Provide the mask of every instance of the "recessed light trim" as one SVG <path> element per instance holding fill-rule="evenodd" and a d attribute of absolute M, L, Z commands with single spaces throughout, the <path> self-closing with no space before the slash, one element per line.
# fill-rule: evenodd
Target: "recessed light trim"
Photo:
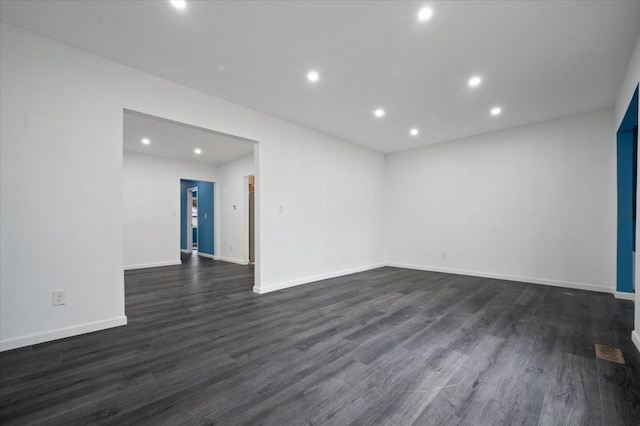
<path fill-rule="evenodd" d="M 186 0 L 170 0 L 171 5 L 177 9 L 182 10 L 186 9 L 187 3 L 186 5 Z"/>
<path fill-rule="evenodd" d="M 308 81 L 312 82 L 313 83 L 317 82 L 319 80 L 320 76 L 318 72 L 313 70 L 308 72 L 307 77 Z"/>
<path fill-rule="evenodd" d="M 374 109 L 373 113 L 375 117 L 380 118 L 384 117 L 386 115 L 386 111 L 382 108 L 379 108 L 375 110 Z"/>
<path fill-rule="evenodd" d="M 431 19 L 433 15 L 433 11 L 432 9 L 428 7 L 423 7 L 425 8 L 420 9 L 417 16 L 419 21 L 423 22 L 427 21 Z"/>
<path fill-rule="evenodd" d="M 419 129 L 415 128 L 411 128 L 409 132 L 411 136 L 417 136 L 419 133 Z"/>
<path fill-rule="evenodd" d="M 141 140 L 142 144 L 147 145 L 149 145 L 151 143 L 150 139 L 146 138 L 142 138 Z"/>
<path fill-rule="evenodd" d="M 493 107 L 490 111 L 491 115 L 494 116 L 500 115 L 502 111 L 501 107 Z"/>
<path fill-rule="evenodd" d="M 203 152 L 202 151 L 200 148 L 196 148 L 195 150 L 194 148 L 194 153 L 198 155 L 199 155 Z"/>
<path fill-rule="evenodd" d="M 482 82 L 482 78 L 479 76 L 472 76 L 468 81 L 468 86 L 474 88 L 479 86 Z"/>

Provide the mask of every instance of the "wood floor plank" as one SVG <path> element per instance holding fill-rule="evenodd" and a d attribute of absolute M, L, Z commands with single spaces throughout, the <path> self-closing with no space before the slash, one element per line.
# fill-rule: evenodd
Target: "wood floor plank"
<path fill-rule="evenodd" d="M 603 407 L 608 407 L 602 413 L 603 425 L 623 425 L 640 424 L 637 419 L 640 419 L 640 371 L 632 369 L 627 366 L 611 362 L 605 360 L 597 359 L 598 373 Z"/>
<path fill-rule="evenodd" d="M 540 420 L 542 424 L 572 425 L 581 424 L 602 424 L 600 393 L 596 370 L 596 360 L 565 353 L 559 352 L 555 354 L 555 358 L 545 394 Z"/>

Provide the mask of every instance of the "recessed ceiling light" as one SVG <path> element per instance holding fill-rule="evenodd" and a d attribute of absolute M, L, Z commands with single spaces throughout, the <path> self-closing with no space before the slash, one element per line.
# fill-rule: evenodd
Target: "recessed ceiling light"
<path fill-rule="evenodd" d="M 376 109 L 373 113 L 376 117 L 380 118 L 385 116 L 386 115 L 386 111 L 384 109 L 380 108 L 378 109 Z"/>
<path fill-rule="evenodd" d="M 147 138 L 143 138 L 141 141 L 143 144 L 148 145 L 149 145 L 151 141 Z"/>
<path fill-rule="evenodd" d="M 411 136 L 417 136 L 419 134 L 419 130 L 416 128 L 412 128 L 409 133 L 410 133 Z"/>
<path fill-rule="evenodd" d="M 468 84 L 469 87 L 476 87 L 480 85 L 482 81 L 482 78 L 479 76 L 474 76 L 469 79 Z"/>
<path fill-rule="evenodd" d="M 490 113 L 494 116 L 500 115 L 502 111 L 500 107 L 495 107 L 491 109 Z"/>
<path fill-rule="evenodd" d="M 170 0 L 170 3 L 177 9 L 184 10 L 186 7 L 186 1 L 184 0 Z"/>
<path fill-rule="evenodd" d="M 433 11 L 431 8 L 425 7 L 418 12 L 418 20 L 424 22 L 424 21 L 428 21 L 433 15 Z"/>
<path fill-rule="evenodd" d="M 194 153 L 199 155 L 200 154 L 202 153 L 202 150 L 198 148 L 196 148 L 195 150 L 194 148 Z"/>
<path fill-rule="evenodd" d="M 311 82 L 316 82 L 318 81 L 320 77 L 318 72 L 314 71 L 310 71 L 307 75 L 307 79 Z"/>

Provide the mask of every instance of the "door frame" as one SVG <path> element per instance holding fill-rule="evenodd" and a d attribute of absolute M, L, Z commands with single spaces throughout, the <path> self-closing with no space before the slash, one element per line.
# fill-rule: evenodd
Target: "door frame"
<path fill-rule="evenodd" d="M 249 178 L 256 175 L 253 174 L 244 176 L 243 181 L 244 188 L 243 193 L 244 197 L 243 218 L 243 240 L 244 244 L 243 251 L 243 261 L 246 265 L 250 263 L 249 246 L 249 237 L 250 239 L 249 230 Z M 255 204 L 255 197 L 254 202 Z M 255 223 L 254 226 L 255 229 Z"/>
<path fill-rule="evenodd" d="M 624 117 L 616 133 L 617 157 L 617 231 L 616 270 L 616 283 L 615 296 L 619 298 L 633 300 L 636 285 L 635 281 L 636 255 L 637 257 L 635 240 L 636 236 L 635 221 L 633 217 L 634 201 L 636 197 L 637 161 L 637 152 L 635 152 L 637 142 L 638 116 L 638 95 L 639 89 L 637 86 Z"/>
<path fill-rule="evenodd" d="M 215 117 L 211 115 L 207 116 L 203 119 L 194 119 L 194 117 L 202 117 L 197 106 L 192 106 L 187 103 L 177 108 L 171 107 L 163 112 L 150 110 L 142 111 L 131 105 L 122 105 L 122 112 L 132 113 L 140 116 L 149 117 L 180 125 L 204 130 L 214 134 L 227 136 L 253 144 L 253 151 L 255 186 L 255 269 L 253 292 L 259 294 L 267 292 L 262 290 L 261 244 L 262 240 L 261 219 L 261 192 L 260 188 L 261 176 L 260 146 L 262 142 L 251 138 L 242 136 L 242 132 L 237 134 L 223 132 L 215 130 L 219 124 Z M 214 184 L 214 227 L 215 231 L 214 252 L 220 252 L 222 245 L 221 210 L 222 206 L 221 191 L 217 189 L 220 181 L 216 179 L 209 181 Z M 198 176 L 190 177 L 180 176 L 180 180 L 198 180 Z M 219 255 L 215 255 L 213 259 L 223 259 Z M 169 118 L 173 115 L 181 118 L 177 119 Z M 177 209 L 181 208 L 179 203 Z"/>
<path fill-rule="evenodd" d="M 187 243 L 186 252 L 192 255 L 193 251 L 193 233 L 192 216 L 193 192 L 195 191 L 197 192 L 198 187 L 187 188 L 186 219 L 186 233 Z M 199 242 L 199 226 L 197 229 L 197 238 Z"/>

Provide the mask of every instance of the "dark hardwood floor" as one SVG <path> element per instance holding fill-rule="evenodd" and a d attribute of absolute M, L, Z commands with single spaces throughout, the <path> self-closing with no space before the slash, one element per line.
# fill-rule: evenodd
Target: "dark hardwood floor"
<path fill-rule="evenodd" d="M 384 268 L 258 296 L 252 293 L 253 268 L 206 259 L 188 259 L 182 266 L 126 272 L 126 300 L 127 326 L 2 353 L 0 357 L 0 424 L 224 424 L 296 425 L 300 424 L 537 425 L 640 425 L 640 357 L 630 340 L 634 304 L 616 300 L 610 295 L 536 285 L 391 268 Z M 625 366 L 595 357 L 594 343 L 621 348 Z"/>

